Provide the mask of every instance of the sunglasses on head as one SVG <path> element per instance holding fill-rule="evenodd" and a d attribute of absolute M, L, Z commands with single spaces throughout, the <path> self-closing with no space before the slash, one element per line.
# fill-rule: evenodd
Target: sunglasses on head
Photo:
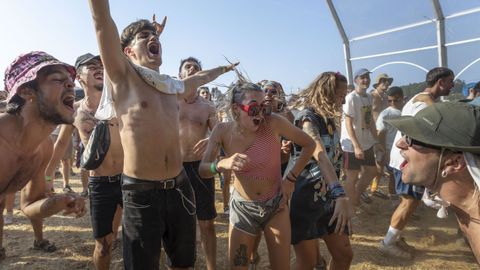
<path fill-rule="evenodd" d="M 248 105 L 240 104 L 238 104 L 239 106 L 243 111 L 247 112 L 248 116 L 256 116 L 260 114 L 261 111 L 263 116 L 267 116 L 271 115 L 272 111 L 272 107 L 269 105 L 260 104 L 254 103 L 252 103 Z"/>
<path fill-rule="evenodd" d="M 426 148 L 434 149 L 436 150 L 440 150 L 443 148 L 441 147 L 432 145 L 425 143 L 419 141 L 414 139 L 407 135 L 403 135 L 405 141 L 409 147 L 412 147 L 414 145 L 420 146 Z"/>

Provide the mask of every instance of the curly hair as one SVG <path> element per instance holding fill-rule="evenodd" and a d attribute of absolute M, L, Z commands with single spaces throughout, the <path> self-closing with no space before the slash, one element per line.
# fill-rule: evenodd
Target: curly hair
<path fill-rule="evenodd" d="M 336 104 L 335 99 L 335 92 L 340 83 L 347 83 L 347 78 L 338 72 L 324 72 L 319 75 L 308 87 L 299 93 L 299 97 L 295 104 L 295 107 L 312 108 L 317 113 L 328 118 L 334 118 L 341 115 L 341 107 Z"/>

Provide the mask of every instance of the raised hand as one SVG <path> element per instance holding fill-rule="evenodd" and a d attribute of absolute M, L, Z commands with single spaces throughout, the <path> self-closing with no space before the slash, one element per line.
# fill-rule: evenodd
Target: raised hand
<path fill-rule="evenodd" d="M 167 18 L 167 16 L 165 16 L 160 24 L 156 21 L 156 16 L 154 13 L 153 16 L 152 22 L 156 29 L 157 35 L 160 36 L 164 29 L 166 24 Z"/>

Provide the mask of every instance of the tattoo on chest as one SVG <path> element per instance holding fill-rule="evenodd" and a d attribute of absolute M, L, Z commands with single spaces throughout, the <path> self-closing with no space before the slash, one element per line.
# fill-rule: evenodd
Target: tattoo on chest
<path fill-rule="evenodd" d="M 247 246 L 244 244 L 240 244 L 239 248 L 236 251 L 236 253 L 234 259 L 234 266 L 247 266 L 248 264 L 247 251 Z"/>

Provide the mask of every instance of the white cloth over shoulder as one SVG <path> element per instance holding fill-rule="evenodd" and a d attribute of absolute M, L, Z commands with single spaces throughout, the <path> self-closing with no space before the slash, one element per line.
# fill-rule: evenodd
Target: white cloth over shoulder
<path fill-rule="evenodd" d="M 162 93 L 172 95 L 182 94 L 185 90 L 183 81 L 174 79 L 167 75 L 158 73 L 158 72 L 145 67 L 139 66 L 131 63 L 136 71 L 144 81 Z M 101 98 L 98 109 L 95 114 L 95 118 L 102 120 L 109 120 L 117 116 L 113 105 L 114 103 L 112 93 L 111 84 L 107 82 L 107 76 L 104 76 L 104 85 Z"/>
<path fill-rule="evenodd" d="M 468 152 L 464 152 L 463 154 L 467 164 L 467 167 L 475 183 L 477 189 L 480 189 L 480 157 L 477 155 Z"/>

